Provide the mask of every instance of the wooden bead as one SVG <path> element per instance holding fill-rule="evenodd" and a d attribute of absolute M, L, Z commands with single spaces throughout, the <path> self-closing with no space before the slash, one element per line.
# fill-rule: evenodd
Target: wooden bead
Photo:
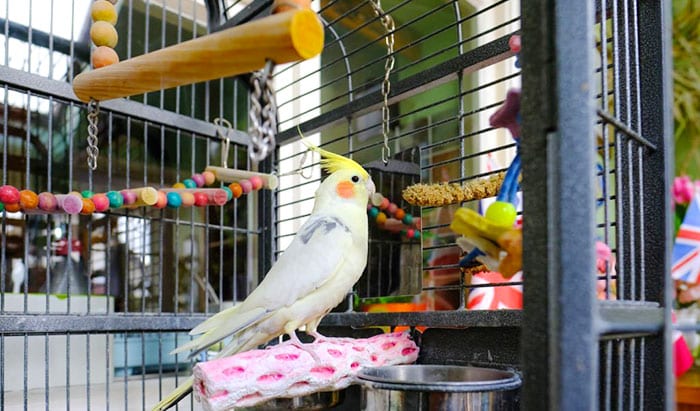
<path fill-rule="evenodd" d="M 80 214 L 85 215 L 89 215 L 95 212 L 95 206 L 92 200 L 87 198 L 82 198 L 82 207 L 80 213 Z"/>
<path fill-rule="evenodd" d="M 204 171 L 202 174 L 203 178 L 204 176 L 205 185 L 209 185 L 213 184 L 216 180 L 216 177 L 214 173 L 210 171 Z"/>
<path fill-rule="evenodd" d="M 194 174 L 191 178 L 195 183 L 197 187 L 203 187 L 205 184 L 205 180 L 204 175 L 196 173 L 198 174 Z"/>
<path fill-rule="evenodd" d="M 245 179 L 240 181 L 239 182 L 239 183 L 241 187 L 244 194 L 247 194 L 251 192 L 253 187 L 251 182 L 249 180 Z"/>
<path fill-rule="evenodd" d="M 112 48 L 105 46 L 101 46 L 93 50 L 92 57 L 92 66 L 96 69 L 108 66 L 119 62 L 119 57 L 117 53 Z"/>
<path fill-rule="evenodd" d="M 94 194 L 91 199 L 93 202 L 95 206 L 95 211 L 98 212 L 103 212 L 109 209 L 109 200 L 105 194 L 103 194 L 97 193 L 99 194 Z"/>
<path fill-rule="evenodd" d="M 241 185 L 239 183 L 233 182 L 235 183 L 232 183 L 228 186 L 232 193 L 233 197 L 234 198 L 238 198 L 243 194 L 243 190 Z"/>
<path fill-rule="evenodd" d="M 19 198 L 19 202 L 22 209 L 28 210 L 37 208 L 39 203 L 38 195 L 30 190 L 23 190 L 18 193 L 20 194 Z"/>
<path fill-rule="evenodd" d="M 19 198 L 20 194 L 18 189 L 9 185 L 5 185 L 0 187 L 0 202 L 7 204 L 14 204 L 19 202 Z"/>
<path fill-rule="evenodd" d="M 167 206 L 168 204 L 168 199 L 166 193 L 162 191 L 158 191 L 157 196 L 157 200 L 155 204 L 154 203 L 154 207 L 161 209 Z"/>
<path fill-rule="evenodd" d="M 181 201 L 181 205 L 184 207 L 190 207 L 194 205 L 195 201 L 194 196 L 192 193 L 188 192 L 182 192 L 180 193 Z"/>
<path fill-rule="evenodd" d="M 264 183 L 261 177 L 257 176 L 252 176 L 248 179 L 252 185 L 252 189 L 254 190 L 258 190 L 262 188 Z"/>
<path fill-rule="evenodd" d="M 38 195 L 38 202 L 39 200 L 38 206 L 41 210 L 48 211 L 53 211 L 57 209 L 58 205 L 57 201 L 55 197 L 52 193 L 43 192 Z"/>
<path fill-rule="evenodd" d="M 97 46 L 104 46 L 109 47 L 113 49 L 118 43 L 118 33 L 113 25 L 105 21 L 97 21 L 92 24 L 90 31 L 90 37 L 93 43 Z"/>
<path fill-rule="evenodd" d="M 99 0 L 95 1 L 91 7 L 91 16 L 93 21 L 104 21 L 112 25 L 116 25 L 118 17 L 116 10 L 112 2 L 105 0 Z"/>

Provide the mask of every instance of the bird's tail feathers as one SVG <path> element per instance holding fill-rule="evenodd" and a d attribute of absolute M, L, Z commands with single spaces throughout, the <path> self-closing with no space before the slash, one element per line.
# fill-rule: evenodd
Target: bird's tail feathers
<path fill-rule="evenodd" d="M 190 393 L 192 389 L 194 378 L 190 377 L 171 392 L 168 396 L 164 398 L 157 404 L 153 407 L 152 411 L 163 411 L 168 409 L 174 406 L 178 402 Z"/>
<path fill-rule="evenodd" d="M 217 319 L 217 327 L 211 329 L 199 337 L 173 350 L 171 355 L 187 351 L 194 351 L 189 355 L 190 359 L 211 346 L 219 342 L 228 337 L 238 333 L 253 324 L 261 320 L 268 313 L 264 308 L 258 307 L 243 313 L 231 312 L 224 316 Z M 206 321 L 214 320 L 214 316 L 211 319 Z"/>

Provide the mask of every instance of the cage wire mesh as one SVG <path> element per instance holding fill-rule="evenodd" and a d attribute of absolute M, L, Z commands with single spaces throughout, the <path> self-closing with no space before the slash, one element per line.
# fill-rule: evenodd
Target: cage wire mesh
<path fill-rule="evenodd" d="M 87 216 L 3 214 L 0 250 L 0 380 L 3 386 L 0 409 L 147 409 L 190 373 L 192 362 L 168 352 L 189 338 L 185 332 L 210 314 L 246 298 L 312 211 L 314 193 L 322 178 L 316 158 L 304 158 L 297 130 L 325 149 L 350 156 L 367 167 L 381 193 L 420 221 L 420 237 L 384 230 L 371 219 L 368 267 L 346 302 L 323 320 L 327 331 L 353 334 L 365 327 L 419 326 L 424 331 L 422 361 L 513 368 L 533 363 L 520 355 L 520 326 L 528 323 L 518 310 L 469 310 L 469 297 L 501 298 L 505 293 L 521 300 L 529 279 L 480 284 L 458 264 L 463 255 L 449 226 L 455 211 L 462 206 L 483 212 L 493 199 L 480 199 L 441 206 L 416 207 L 402 199 L 402 189 L 419 182 L 468 183 L 503 172 L 516 154 L 516 143 L 505 129 L 489 126 L 489 118 L 503 103 L 508 89 L 525 87 L 508 42 L 513 34 L 533 32 L 521 25 L 519 1 L 383 1 L 382 8 L 395 20 L 395 69 L 391 72 L 389 163 L 382 163 L 381 83 L 385 73 L 387 33 L 369 2 L 312 1 L 325 26 L 325 48 L 317 59 L 275 67 L 274 80 L 279 112 L 278 150 L 258 167 L 281 174 L 279 190 L 245 196 L 222 207 L 165 209 L 128 208 Z M 249 90 L 245 76 L 189 85 L 101 104 L 98 169 L 92 173 L 86 165 L 86 109 L 70 92 L 71 78 L 89 67 L 89 0 L 9 2 L 0 0 L 0 72 L 3 111 L 2 182 L 38 192 L 105 191 L 148 186 L 169 186 L 220 162 L 222 146 L 212 119 L 228 118 L 237 131 L 230 134 L 229 166 L 254 170 L 247 153 Z M 654 405 L 651 369 L 667 366 L 658 332 L 663 326 L 663 273 L 657 251 L 644 242 L 649 234 L 659 232 L 659 219 L 649 219 L 649 210 L 663 204 L 651 194 L 650 173 L 659 173 L 658 152 L 665 149 L 657 127 L 649 137 L 643 120 L 648 110 L 642 61 L 661 72 L 663 60 L 643 56 L 641 30 L 658 20 L 641 18 L 655 13 L 645 0 L 596 0 L 590 52 L 597 116 L 586 137 L 596 142 L 590 166 L 595 195 L 577 200 L 591 209 L 601 254 L 609 247 L 610 257 L 591 262 L 590 280 L 608 329 L 592 331 L 598 349 L 592 392 L 598 408 L 639 409 Z M 124 0 L 118 3 L 119 54 L 124 59 L 248 21 L 269 12 L 271 1 Z M 620 306 L 641 318 L 648 315 L 661 321 L 646 327 L 615 319 Z M 547 221 L 540 210 L 528 209 L 523 220 Z M 546 377 L 547 360 L 529 371 Z M 194 408 L 191 396 L 179 409 Z M 530 275 L 545 277 L 545 266 Z"/>

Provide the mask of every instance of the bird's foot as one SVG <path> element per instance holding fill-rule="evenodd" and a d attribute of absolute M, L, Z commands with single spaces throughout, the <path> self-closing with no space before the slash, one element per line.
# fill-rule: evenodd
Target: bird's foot
<path fill-rule="evenodd" d="M 321 362 L 321 361 L 317 354 L 311 345 L 318 340 L 308 344 L 301 342 L 295 332 L 291 332 L 289 335 L 290 339 L 290 343 L 296 347 L 310 354 L 317 364 Z M 316 336 L 313 337 L 316 338 Z"/>

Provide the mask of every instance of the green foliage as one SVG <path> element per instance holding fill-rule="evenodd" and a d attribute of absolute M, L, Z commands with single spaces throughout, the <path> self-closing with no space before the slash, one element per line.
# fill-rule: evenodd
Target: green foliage
<path fill-rule="evenodd" d="M 695 0 L 673 0 L 673 54 L 674 64 L 673 79 L 674 105 L 673 110 L 675 122 L 676 163 L 676 175 L 686 174 L 695 179 L 700 178 L 700 24 L 700 7 Z"/>

